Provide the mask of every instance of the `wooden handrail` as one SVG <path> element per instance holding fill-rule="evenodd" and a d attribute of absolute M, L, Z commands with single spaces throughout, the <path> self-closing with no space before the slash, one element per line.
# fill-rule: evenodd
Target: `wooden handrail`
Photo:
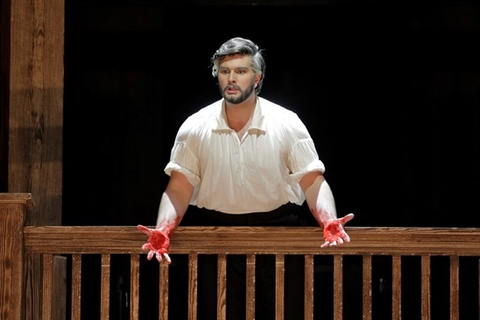
<path fill-rule="evenodd" d="M 440 255 L 475 256 L 480 255 L 480 228 L 414 228 L 392 227 L 351 227 L 346 229 L 352 240 L 346 245 L 329 248 L 320 248 L 323 238 L 322 231 L 317 227 L 179 227 L 171 238 L 170 254 L 189 254 L 193 248 L 200 254 L 253 254 L 271 253 L 294 254 L 323 254 L 362 255 L 366 254 L 379 255 Z M 24 227 L 24 243 L 26 253 L 49 253 L 53 254 L 70 253 L 105 253 L 109 254 L 122 253 L 146 253 L 140 249 L 147 239 L 146 235 L 138 231 L 136 227 L 110 226 L 61 226 L 31 227 Z"/>

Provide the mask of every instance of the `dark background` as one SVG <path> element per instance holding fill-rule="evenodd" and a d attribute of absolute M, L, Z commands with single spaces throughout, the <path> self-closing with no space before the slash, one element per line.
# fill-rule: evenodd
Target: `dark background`
<path fill-rule="evenodd" d="M 163 170 L 168 161 L 177 130 L 187 116 L 220 97 L 215 80 L 211 77 L 210 57 L 223 42 L 234 36 L 250 38 L 265 50 L 267 66 L 262 96 L 297 112 L 309 129 L 327 169 L 325 174 L 335 194 L 339 217 L 351 212 L 357 215 L 347 226 L 480 227 L 477 202 L 480 192 L 480 70 L 479 66 L 480 6 L 471 1 L 414 1 L 260 1 L 256 3 L 225 1 L 94 1 L 66 0 L 66 13 L 63 225 L 154 225 L 161 194 L 169 180 Z M 374 256 L 373 281 L 374 318 L 387 319 L 391 318 L 391 261 L 389 257 Z M 420 257 L 404 257 L 402 279 L 402 315 L 410 320 L 420 315 Z M 432 257 L 432 319 L 449 319 L 449 262 L 443 257 Z M 344 260 L 344 319 L 358 319 L 362 306 L 352 303 L 361 301 L 361 261 L 352 256 Z M 462 257 L 461 313 L 478 319 L 478 258 Z M 186 319 L 186 293 L 179 289 L 187 278 L 187 264 L 183 257 L 175 256 L 171 268 L 171 312 L 174 319 Z M 157 313 L 158 265 L 142 259 L 142 286 L 148 293 L 141 297 L 142 313 L 149 319 Z M 111 312 L 118 319 L 129 318 L 124 299 L 128 293 L 129 269 L 112 269 L 114 308 Z M 332 319 L 331 299 L 333 284 L 326 273 L 316 272 L 316 315 Z M 98 290 L 99 279 L 91 279 L 94 262 L 84 261 L 86 292 L 88 285 Z M 94 315 L 99 306 L 98 295 L 83 293 L 82 300 Z M 315 264 L 332 269 L 328 257 L 318 256 Z"/>
<path fill-rule="evenodd" d="M 474 2 L 432 2 L 332 1 L 264 2 L 255 4 L 210 1 L 70 1 L 66 2 L 66 13 L 63 225 L 154 225 L 161 194 L 168 180 L 164 172 L 177 129 L 188 115 L 221 97 L 211 75 L 210 57 L 223 42 L 234 36 L 250 38 L 265 50 L 267 65 L 265 83 L 260 95 L 297 112 L 309 129 L 327 169 L 325 175 L 335 194 L 339 217 L 351 212 L 357 215 L 348 226 L 372 226 L 479 227 L 477 199 L 480 193 L 480 76 L 479 63 L 480 7 Z"/>

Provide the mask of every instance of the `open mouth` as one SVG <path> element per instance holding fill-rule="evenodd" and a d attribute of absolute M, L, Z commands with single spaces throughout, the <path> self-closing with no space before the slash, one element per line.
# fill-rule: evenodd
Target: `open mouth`
<path fill-rule="evenodd" d="M 234 94 L 240 91 L 240 88 L 238 86 L 230 85 L 226 87 L 224 91 L 228 94 Z"/>

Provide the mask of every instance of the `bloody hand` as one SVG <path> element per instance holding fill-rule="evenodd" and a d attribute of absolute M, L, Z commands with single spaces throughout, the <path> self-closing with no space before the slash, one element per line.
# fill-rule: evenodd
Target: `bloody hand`
<path fill-rule="evenodd" d="M 151 229 L 146 227 L 142 225 L 138 225 L 138 229 L 143 232 L 149 236 L 148 240 L 149 241 L 142 246 L 142 250 L 149 250 L 147 257 L 148 261 L 152 259 L 153 255 L 155 255 L 157 260 L 160 262 L 162 261 L 162 255 L 170 265 L 171 260 L 168 254 L 168 251 L 170 243 L 170 239 L 169 235 L 160 229 Z"/>
<path fill-rule="evenodd" d="M 347 222 L 354 218 L 354 215 L 351 213 L 342 218 L 331 220 L 326 222 L 324 228 L 323 232 L 325 240 L 325 243 L 321 247 L 341 245 L 344 243 L 350 242 L 350 238 L 343 228 L 346 223 Z"/>

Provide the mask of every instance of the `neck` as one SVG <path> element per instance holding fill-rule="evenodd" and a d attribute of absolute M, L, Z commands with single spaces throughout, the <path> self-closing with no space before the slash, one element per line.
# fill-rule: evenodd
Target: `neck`
<path fill-rule="evenodd" d="M 256 105 L 256 97 L 257 96 L 253 95 L 243 102 L 239 104 L 232 104 L 225 101 L 225 110 L 227 118 L 228 123 L 231 128 L 238 132 L 240 130 L 244 127 L 252 116 Z"/>

